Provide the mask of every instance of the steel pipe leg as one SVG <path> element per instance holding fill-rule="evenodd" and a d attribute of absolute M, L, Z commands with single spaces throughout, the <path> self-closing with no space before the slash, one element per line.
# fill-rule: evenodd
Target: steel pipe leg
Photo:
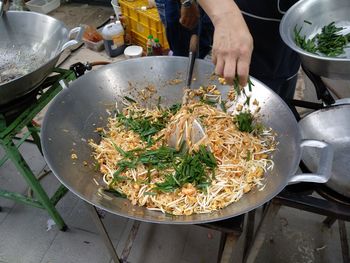
<path fill-rule="evenodd" d="M 280 208 L 280 205 L 271 202 L 269 206 L 265 210 L 259 225 L 256 231 L 255 238 L 254 236 L 253 242 L 250 248 L 247 252 L 247 256 L 248 257 L 244 258 L 243 262 L 248 263 L 254 263 L 255 260 L 262 246 L 266 236 L 267 232 L 269 231 L 272 224 L 271 223 L 277 214 Z"/>
<path fill-rule="evenodd" d="M 24 178 L 29 186 L 33 191 L 36 197 L 52 218 L 55 222 L 59 229 L 65 231 L 67 227 L 65 223 L 46 193 L 38 181 L 30 168 L 26 162 L 23 158 L 16 146 L 15 146 L 12 141 L 7 144 L 3 146 L 8 156 L 11 160 L 17 169 L 21 174 Z"/>
<path fill-rule="evenodd" d="M 41 142 L 40 137 L 38 133 L 38 128 L 37 128 L 31 123 L 30 122 L 27 126 L 27 127 L 30 132 L 34 142 L 37 146 L 41 154 L 43 155 L 42 149 L 41 146 Z"/>
<path fill-rule="evenodd" d="M 133 244 L 134 240 L 135 240 L 138 230 L 140 226 L 140 221 L 136 221 L 136 219 L 133 224 L 132 228 L 130 232 L 125 246 L 122 252 L 121 258 L 123 262 L 127 262 L 127 259 L 131 251 Z"/>
<path fill-rule="evenodd" d="M 347 238 L 347 234 L 345 224 L 346 223 L 342 220 L 338 220 L 339 231 L 340 237 L 341 246 L 343 261 L 343 263 L 350 263 L 349 248 L 348 240 Z"/>
<path fill-rule="evenodd" d="M 246 236 L 245 241 L 243 254 L 243 258 L 246 258 L 247 256 L 248 250 L 251 245 L 252 240 L 253 240 L 255 225 L 255 210 L 253 210 L 248 213 L 247 222 Z"/>
<path fill-rule="evenodd" d="M 332 217 L 326 217 L 324 221 L 323 220 L 323 224 L 324 224 L 329 228 L 334 224 L 337 219 Z"/>
<path fill-rule="evenodd" d="M 100 236 L 105 244 L 109 252 L 112 259 L 115 263 L 121 263 L 121 262 L 110 238 L 100 217 L 99 216 L 95 206 L 92 205 L 88 203 L 86 203 L 87 206 L 90 211 L 91 216 L 94 223 L 97 228 L 98 231 Z"/>
<path fill-rule="evenodd" d="M 224 248 L 221 257 L 220 263 L 229 263 L 231 259 L 236 244 L 240 236 L 233 233 L 228 233 L 227 235 L 226 233 L 226 238 Z"/>
<path fill-rule="evenodd" d="M 223 232 L 221 232 L 220 235 L 220 241 L 218 255 L 217 259 L 217 263 L 220 263 L 222 256 L 225 246 L 226 236 L 227 238 L 227 233 Z"/>

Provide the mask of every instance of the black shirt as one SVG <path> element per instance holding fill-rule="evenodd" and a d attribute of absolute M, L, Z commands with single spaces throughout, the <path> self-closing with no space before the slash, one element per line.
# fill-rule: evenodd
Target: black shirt
<path fill-rule="evenodd" d="M 286 45 L 285 45 L 280 36 L 279 29 L 280 21 L 283 15 L 297 0 L 235 0 L 235 1 L 242 12 L 254 40 L 254 48 L 251 61 L 250 74 L 259 79 L 280 80 L 282 81 L 292 77 L 296 74 L 300 66 L 300 61 L 299 56 Z"/>

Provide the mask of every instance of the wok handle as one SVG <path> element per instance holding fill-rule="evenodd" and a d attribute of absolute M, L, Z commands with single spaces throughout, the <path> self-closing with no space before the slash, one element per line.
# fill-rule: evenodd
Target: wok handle
<path fill-rule="evenodd" d="M 83 34 L 85 29 L 83 26 L 79 26 L 81 27 L 76 27 L 70 30 L 69 35 L 68 33 L 68 38 L 71 39 L 62 46 L 62 51 L 66 49 L 71 46 L 75 45 L 82 41 Z"/>
<path fill-rule="evenodd" d="M 288 184 L 292 184 L 302 182 L 325 183 L 330 179 L 332 167 L 334 151 L 331 145 L 327 143 L 321 141 L 315 140 L 303 140 L 300 146 L 302 149 L 306 147 L 320 148 L 321 154 L 318 166 L 317 173 L 306 173 L 294 175 L 290 178 Z"/>

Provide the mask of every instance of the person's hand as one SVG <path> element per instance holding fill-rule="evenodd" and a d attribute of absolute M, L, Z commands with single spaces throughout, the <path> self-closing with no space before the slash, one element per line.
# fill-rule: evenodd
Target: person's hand
<path fill-rule="evenodd" d="M 236 16 L 231 13 L 216 19 L 214 25 L 215 27 L 213 49 L 213 61 L 215 65 L 215 73 L 225 78 L 228 84 L 232 84 L 234 78 L 238 76 L 240 85 L 245 86 L 248 80 L 250 61 L 253 49 L 253 39 L 245 22 L 242 16 Z"/>
<path fill-rule="evenodd" d="M 253 48 L 253 40 L 248 28 L 242 16 L 229 13 L 213 21 L 215 27 L 213 47 L 213 61 L 216 66 L 215 69 L 215 73 L 224 77 L 229 84 L 232 84 L 234 78 L 238 75 L 240 85 L 245 86 L 248 80 L 250 61 Z"/>
<path fill-rule="evenodd" d="M 197 26 L 199 20 L 200 14 L 199 9 L 196 3 L 192 3 L 192 4 L 190 7 L 186 8 L 182 6 L 181 8 L 180 21 L 179 19 L 180 24 L 189 29 L 192 29 Z"/>

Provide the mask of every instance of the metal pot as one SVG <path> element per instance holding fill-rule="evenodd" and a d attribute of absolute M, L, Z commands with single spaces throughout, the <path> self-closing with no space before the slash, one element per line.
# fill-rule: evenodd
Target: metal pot
<path fill-rule="evenodd" d="M 4 13 L 0 20 L 0 105 L 6 104 L 28 93 L 36 88 L 51 72 L 57 62 L 62 51 L 70 46 L 77 44 L 81 40 L 83 31 L 80 27 L 75 28 L 69 31 L 62 22 L 49 16 L 33 12 L 9 11 Z M 74 40 L 69 40 L 72 36 L 76 36 Z"/>
<path fill-rule="evenodd" d="M 326 77 L 336 79 L 350 79 L 350 48 L 347 48 L 344 56 L 336 58 L 321 56 L 307 52 L 296 45 L 294 39 L 294 30 L 295 26 L 301 27 L 302 25 L 301 35 L 306 35 L 307 38 L 313 37 L 324 26 L 334 21 L 340 26 L 345 27 L 347 32 L 350 32 L 350 0 L 304 0 L 297 3 L 289 9 L 283 17 L 280 26 L 280 33 L 283 40 L 288 46 L 300 55 L 303 65 L 315 74 Z M 310 21 L 312 24 L 305 23 L 304 21 Z"/>
<path fill-rule="evenodd" d="M 141 90 L 152 84 L 156 89 L 156 96 L 146 102 L 148 106 L 155 106 L 158 100 L 158 95 L 162 97 L 161 102 L 165 107 L 182 101 L 184 82 L 174 85 L 169 85 L 169 80 L 184 78 L 188 58 L 174 57 L 150 57 L 128 60 L 105 66 L 95 71 L 90 72 L 73 82 L 56 97 L 50 106 L 45 116 L 42 126 L 42 143 L 45 159 L 55 175 L 66 187 L 83 199 L 114 214 L 143 221 L 174 224 L 193 224 L 220 220 L 236 216 L 249 211 L 265 203 L 275 196 L 288 184 L 303 181 L 309 181 L 323 183 L 329 179 L 332 160 L 332 149 L 325 143 L 313 140 L 303 141 L 296 121 L 291 111 L 279 96 L 260 82 L 253 78 L 252 102 L 255 98 L 260 102 L 262 123 L 271 127 L 278 133 L 278 148 L 274 155 L 275 167 L 266 176 L 266 186 L 263 191 L 255 190 L 243 196 L 241 200 L 221 210 L 208 214 L 197 214 L 189 216 L 170 216 L 141 207 L 134 206 L 127 200 L 110 196 L 101 195 L 98 190 L 106 187 L 103 182 L 101 174 L 90 167 L 84 166 L 83 161 L 92 163 L 91 150 L 86 141 L 91 138 L 98 142 L 99 138 L 95 131 L 96 127 L 102 127 L 106 125 L 108 115 L 106 109 L 113 110 L 117 101 L 120 109 L 122 105 L 121 100 L 126 95 L 137 100 Z M 321 148 L 322 158 L 317 174 L 309 174 L 295 175 L 300 160 L 302 148 L 313 147 Z M 191 86 L 197 87 L 211 83 L 217 85 L 225 98 L 230 87 L 220 85 L 217 81 L 210 78 L 214 68 L 212 64 L 203 60 L 197 60 L 194 69 L 195 80 Z M 72 151 L 77 154 L 78 160 L 71 160 Z"/>
<path fill-rule="evenodd" d="M 316 111 L 303 118 L 299 123 L 300 130 L 303 138 L 307 139 L 312 138 L 327 142 L 333 146 L 334 150 L 334 159 L 331 179 L 325 184 L 331 189 L 345 196 L 350 198 L 350 125 L 349 121 L 350 111 L 350 104 L 338 105 Z M 319 154 L 311 149 L 306 149 L 303 154 L 302 158 L 308 168 L 312 171 L 316 171 L 319 158 Z"/>

